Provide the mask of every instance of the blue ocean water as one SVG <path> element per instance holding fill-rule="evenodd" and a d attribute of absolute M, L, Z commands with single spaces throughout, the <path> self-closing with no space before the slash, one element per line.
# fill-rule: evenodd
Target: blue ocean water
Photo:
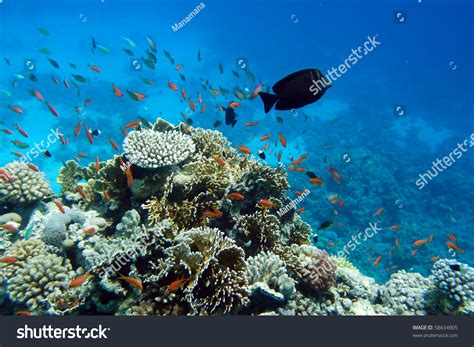
<path fill-rule="evenodd" d="M 396 269 L 411 269 L 428 275 L 434 257 L 453 257 L 472 265 L 474 248 L 473 226 L 474 162 L 470 139 L 463 155 L 420 190 L 416 185 L 419 175 L 430 170 L 435 160 L 447 156 L 474 132 L 473 101 L 473 3 L 469 1 L 262 1 L 203 1 L 204 8 L 185 26 L 175 32 L 172 28 L 199 5 L 200 1 L 114 1 L 110 0 L 66 1 L 21 1 L 3 0 L 0 4 L 0 44 L 2 51 L 0 76 L 0 103 L 2 127 L 13 131 L 13 136 L 0 132 L 1 166 L 17 158 L 12 151 L 28 152 L 15 147 L 10 141 L 19 140 L 33 146 L 46 140 L 51 130 L 58 128 L 71 142 L 66 146 L 57 141 L 48 147 L 51 157 L 40 155 L 32 161 L 48 176 L 58 194 L 57 174 L 63 162 L 77 157 L 84 166 L 96 157 L 108 158 L 117 152 L 109 145 L 109 137 L 121 146 L 123 138 L 120 128 L 141 116 L 149 120 L 161 117 L 173 123 L 181 122 L 183 112 L 199 127 L 214 129 L 214 123 L 225 116 L 217 108 L 235 99 L 232 93 L 215 95 L 201 88 L 202 78 L 215 88 L 252 90 L 261 82 L 267 87 L 293 72 L 306 68 L 317 68 L 325 72 L 344 63 L 352 51 L 374 36 L 380 44 L 336 80 L 320 101 L 297 110 L 264 112 L 260 98 L 242 101 L 237 111 L 238 121 L 234 128 L 223 125 L 217 128 L 235 145 L 246 144 L 254 153 L 263 146 L 260 137 L 269 133 L 272 148 L 280 133 L 288 140 L 286 148 L 280 147 L 266 157 L 271 166 L 277 166 L 276 153 L 282 151 L 281 162 L 287 166 L 302 154 L 309 154 L 300 166 L 324 179 L 323 187 L 311 185 L 305 172 L 289 171 L 290 193 L 308 188 L 312 192 L 297 208 L 304 207 L 303 217 L 315 230 L 326 220 L 334 221 L 331 228 L 319 230 L 318 246 L 333 254 L 343 253 L 366 274 L 382 282 Z M 148 48 L 147 36 L 153 38 L 158 48 L 156 69 L 134 70 L 133 59 L 141 57 Z M 196 101 L 200 90 L 207 105 L 204 113 L 190 111 L 188 103 L 166 85 L 173 82 Z M 85 136 L 73 137 L 74 127 L 81 120 L 102 132 L 91 145 Z M 375 224 L 382 229 L 375 236 L 348 248 L 351 237 Z M 138 103 L 127 96 L 116 98 L 111 90 L 114 83 L 125 95 L 127 89 L 145 94 L 147 99 Z M 62 80 L 72 81 L 71 73 L 83 75 L 88 82 L 80 85 L 80 96 L 74 86 L 66 88 Z M 47 106 L 29 93 L 34 87 L 60 114 L 54 118 Z M 465 253 L 449 251 L 447 232 L 457 237 L 456 243 Z M 342 176 L 342 183 L 336 183 L 326 169 L 333 166 Z M 110 55 L 91 49 L 91 39 L 110 50 Z M 432 241 L 421 247 L 412 246 L 416 240 L 427 239 L 432 235 Z M 13 127 L 17 123 L 30 137 L 24 138 Z M 25 114 L 14 113 L 8 106 L 19 106 Z M 152 87 L 142 83 L 140 77 L 154 80 Z M 342 203 L 334 204 L 327 198 L 335 194 Z M 162 50 L 169 51 L 176 64 L 171 64 Z M 243 124 L 259 120 L 259 126 L 248 127 Z M 136 41 L 136 47 L 131 47 L 123 37 Z M 59 68 L 52 67 L 47 57 L 58 62 Z M 128 56 L 122 48 L 133 50 L 134 58 Z M 34 71 L 26 69 L 27 61 L 34 63 Z M 252 82 L 242 64 L 256 77 Z M 41 47 L 52 51 L 48 56 L 40 52 Z M 43 35 L 37 28 L 47 28 L 49 35 Z M 91 70 L 88 65 L 100 67 L 100 73 Z M 28 77 L 32 71 L 37 78 L 36 83 Z M 178 73 L 175 68 L 179 63 L 184 66 Z M 84 106 L 85 99 L 91 99 L 89 106 Z M 179 72 L 187 78 L 185 82 L 180 79 Z M 373 264 L 380 255 L 379 266 Z M 88 158 L 78 157 L 83 152 Z"/>

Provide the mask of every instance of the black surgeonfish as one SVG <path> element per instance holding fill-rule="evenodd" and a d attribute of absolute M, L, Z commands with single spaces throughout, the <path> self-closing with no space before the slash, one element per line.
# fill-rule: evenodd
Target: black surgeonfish
<path fill-rule="evenodd" d="M 233 128 L 237 122 L 237 116 L 234 109 L 230 107 L 226 108 L 224 108 L 225 112 L 225 124 L 227 125 L 231 125 Z"/>
<path fill-rule="evenodd" d="M 260 92 L 259 94 L 264 104 L 265 113 L 268 113 L 275 104 L 275 110 L 286 110 L 297 109 L 315 102 L 321 98 L 327 89 L 331 87 L 331 84 L 318 69 L 305 69 L 300 71 L 290 74 L 273 85 L 272 89 L 275 94 Z"/>

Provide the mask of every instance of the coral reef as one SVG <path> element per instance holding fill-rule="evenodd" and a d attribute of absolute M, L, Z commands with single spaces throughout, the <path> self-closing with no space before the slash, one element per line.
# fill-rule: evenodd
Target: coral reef
<path fill-rule="evenodd" d="M 170 130 L 172 131 L 159 132 L 152 129 L 144 129 L 130 132 L 124 141 L 123 147 L 127 158 L 131 163 L 143 168 L 157 168 L 170 165 L 178 164 L 190 156 L 195 150 L 195 146 L 190 136 L 185 135 L 178 131 Z"/>
<path fill-rule="evenodd" d="M 53 195 L 49 183 L 46 179 L 44 173 L 33 170 L 27 164 L 18 162 L 10 162 L 1 169 L 10 173 L 11 179 L 0 179 L 0 203 L 10 205 L 29 205 Z"/>
<path fill-rule="evenodd" d="M 272 168 L 250 155 L 238 153 L 219 131 L 194 128 L 189 124 L 175 126 L 159 118 L 145 130 L 140 124 L 125 138 L 123 154 L 82 166 L 77 161 L 67 161 L 61 168 L 57 179 L 63 188 L 54 203 L 46 200 L 51 194 L 43 175 L 22 164 L 12 164 L 17 170 L 12 181 L 0 180 L 1 198 L 6 207 L 0 223 L 16 223 L 20 227 L 16 233 L 0 230 L 0 304 L 9 315 L 18 310 L 28 310 L 33 314 L 198 315 L 238 314 L 259 315 L 386 315 L 473 314 L 473 270 L 466 264 L 444 259 L 435 263 L 431 277 L 404 271 L 393 272 L 389 281 L 383 285 L 364 275 L 349 261 L 340 257 L 332 257 L 312 243 L 313 230 L 294 209 L 280 216 L 276 211 L 290 202 L 288 176 L 282 164 Z M 14 214 L 14 204 L 33 206 Z M 335 232 L 326 229 L 323 237 Z M 32 205 L 39 199 L 46 203 Z M 348 206 L 357 203 L 347 199 Z M 70 286 L 71 280 L 80 282 Z"/>

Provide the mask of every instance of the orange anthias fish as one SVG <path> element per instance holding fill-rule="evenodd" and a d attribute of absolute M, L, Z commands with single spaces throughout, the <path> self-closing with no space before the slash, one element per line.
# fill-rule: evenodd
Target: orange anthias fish
<path fill-rule="evenodd" d="M 379 258 L 378 256 L 374 262 L 374 266 L 378 266 L 381 259 L 382 259 L 383 255 L 380 255 Z"/>
<path fill-rule="evenodd" d="M 196 110 L 196 104 L 190 99 L 188 99 L 188 102 L 189 106 L 193 112 Z"/>
<path fill-rule="evenodd" d="M 61 213 L 65 214 L 65 210 L 63 205 L 60 202 L 55 200 L 54 203 L 57 207 Z"/>
<path fill-rule="evenodd" d="M 270 138 L 271 136 L 271 134 L 267 134 L 263 136 L 260 138 L 260 141 L 264 141 Z"/>
<path fill-rule="evenodd" d="M 255 122 L 251 122 L 245 123 L 245 126 L 249 127 L 258 125 L 259 123 L 259 121 L 253 121 Z"/>
<path fill-rule="evenodd" d="M 84 234 L 88 235 L 92 235 L 93 234 L 97 231 L 95 227 L 90 227 L 90 228 L 83 230 Z"/>
<path fill-rule="evenodd" d="M 88 278 L 92 276 L 91 274 L 87 274 L 79 276 L 72 280 L 69 284 L 69 288 L 75 288 L 80 286 L 87 281 Z"/>
<path fill-rule="evenodd" d="M 258 203 L 265 208 L 272 208 L 274 207 L 274 203 L 270 200 L 265 199 L 261 199 Z"/>
<path fill-rule="evenodd" d="M 101 69 L 99 67 L 92 65 L 89 64 L 88 67 L 92 70 L 97 73 L 100 73 L 101 71 Z"/>
<path fill-rule="evenodd" d="M 238 102 L 232 101 L 234 102 L 230 102 L 228 106 L 233 109 L 234 109 L 240 106 L 241 104 Z"/>
<path fill-rule="evenodd" d="M 10 109 L 16 113 L 20 114 L 24 114 L 24 112 L 21 108 L 16 106 L 10 106 L 12 105 L 8 106 Z"/>
<path fill-rule="evenodd" d="M 34 89 L 32 89 L 32 91 L 34 95 L 39 101 L 43 101 L 43 97 L 41 93 L 38 91 Z"/>
<path fill-rule="evenodd" d="M 296 211 L 296 213 L 301 215 L 302 214 L 303 214 L 305 210 L 303 206 L 302 208 L 301 208 Z"/>
<path fill-rule="evenodd" d="M 464 250 L 463 250 L 456 245 L 455 243 L 451 242 L 446 242 L 447 247 L 454 250 L 458 252 L 463 254 L 464 252 Z"/>
<path fill-rule="evenodd" d="M 216 90 L 211 90 L 211 92 L 215 95 L 219 95 L 219 92 Z"/>
<path fill-rule="evenodd" d="M 213 208 L 213 211 L 207 211 L 203 212 L 203 216 L 211 218 L 221 218 L 223 215 L 223 213 L 219 210 L 215 208 Z"/>
<path fill-rule="evenodd" d="M 429 240 L 421 239 L 416 241 L 412 244 L 412 245 L 416 247 L 419 247 L 425 245 L 428 241 Z"/>
<path fill-rule="evenodd" d="M 172 282 L 168 285 L 167 290 L 169 292 L 173 292 L 179 289 L 179 288 L 183 288 L 184 284 L 190 279 L 188 278 L 180 278 Z"/>
<path fill-rule="evenodd" d="M 394 225 L 390 227 L 392 230 L 400 230 L 401 228 L 401 227 L 397 225 Z"/>
<path fill-rule="evenodd" d="M 93 138 L 92 134 L 89 130 L 87 126 L 88 125 L 85 125 L 86 135 L 90 144 L 93 144 Z"/>
<path fill-rule="evenodd" d="M 228 193 L 227 198 L 228 198 L 232 200 L 243 200 L 246 198 L 243 195 L 237 192 L 233 192 L 229 194 Z"/>
<path fill-rule="evenodd" d="M 223 160 L 222 158 L 218 156 L 214 156 L 213 158 L 219 165 L 224 166 L 225 164 L 224 158 Z"/>
<path fill-rule="evenodd" d="M 433 256 L 431 259 L 432 262 L 435 262 L 439 260 L 441 258 L 438 256 Z"/>
<path fill-rule="evenodd" d="M 129 95 L 134 99 L 137 101 L 143 101 L 146 97 L 147 96 L 143 94 L 135 91 L 128 91 Z"/>
<path fill-rule="evenodd" d="M 64 78 L 63 82 L 64 86 L 68 89 L 70 88 L 70 86 L 66 78 Z"/>
<path fill-rule="evenodd" d="M 0 170 L 0 176 L 3 180 L 11 182 L 15 181 L 14 180 L 10 173 L 6 170 Z"/>
<path fill-rule="evenodd" d="M 39 172 L 39 168 L 33 164 L 30 163 L 26 165 L 32 170 L 36 172 Z"/>
<path fill-rule="evenodd" d="M 184 67 L 183 64 L 180 64 L 176 66 L 175 70 L 178 71 Z"/>
<path fill-rule="evenodd" d="M 47 101 L 46 102 L 47 106 L 52 114 L 56 117 L 60 116 L 59 115 L 58 113 L 52 105 Z"/>
<path fill-rule="evenodd" d="M 120 129 L 122 133 L 126 138 L 128 136 L 128 132 L 123 128 Z"/>
<path fill-rule="evenodd" d="M 15 315 L 22 316 L 32 316 L 32 313 L 30 311 L 26 310 L 20 310 L 22 311 L 17 311 L 16 310 Z"/>
<path fill-rule="evenodd" d="M 399 245 L 399 239 L 397 238 L 396 237 L 395 244 L 396 249 L 398 249 Z"/>
<path fill-rule="evenodd" d="M 381 214 L 384 210 L 383 206 L 382 208 L 380 208 L 375 212 L 374 216 L 380 216 Z"/>
<path fill-rule="evenodd" d="M 140 289 L 138 290 L 143 290 L 143 286 L 141 280 L 137 278 L 128 276 L 125 276 L 119 273 L 120 280 L 121 279 L 125 281 L 134 287 Z"/>
<path fill-rule="evenodd" d="M 10 232 L 17 232 L 18 230 L 18 224 L 12 222 L 11 224 L 9 223 L 0 225 L 0 228 L 6 230 Z"/>
<path fill-rule="evenodd" d="M 100 169 L 100 164 L 98 155 L 96 155 L 95 165 L 96 171 L 99 171 Z"/>
<path fill-rule="evenodd" d="M 109 142 L 113 148 L 117 151 L 119 151 L 119 148 L 117 144 L 109 137 Z"/>
<path fill-rule="evenodd" d="M 251 154 L 251 150 L 249 148 L 242 144 L 241 146 L 237 146 L 237 149 L 241 152 L 245 154 Z"/>
<path fill-rule="evenodd" d="M 19 261 L 19 259 L 15 257 L 3 257 L 5 258 L 0 258 L 0 263 L 7 264 L 11 264 L 15 263 Z"/>
<path fill-rule="evenodd" d="M 172 82 L 168 82 L 167 84 L 170 89 L 176 92 L 178 91 L 178 87 L 173 83 Z"/>
<path fill-rule="evenodd" d="M 306 169 L 302 167 L 298 167 L 300 168 L 296 168 L 297 173 L 298 172 L 302 172 L 306 171 Z"/>
<path fill-rule="evenodd" d="M 342 176 L 340 174 L 336 169 L 331 166 L 328 166 L 327 170 L 329 171 L 333 179 L 336 183 L 340 184 L 342 180 Z"/>
<path fill-rule="evenodd" d="M 202 99 L 201 92 L 199 92 L 198 95 L 198 103 L 202 103 L 203 100 Z"/>
<path fill-rule="evenodd" d="M 202 113 L 204 113 L 206 107 L 206 103 L 204 103 L 203 105 L 202 103 L 201 112 Z"/>
<path fill-rule="evenodd" d="M 449 239 L 451 239 L 453 241 L 457 241 L 457 237 L 455 235 L 448 233 L 447 235 Z"/>
<path fill-rule="evenodd" d="M 84 200 L 87 200 L 87 197 L 82 187 L 78 185 L 77 184 L 76 188 L 78 192 Z"/>
<path fill-rule="evenodd" d="M 319 179 L 321 178 L 314 177 L 316 178 L 311 178 L 310 181 L 311 184 L 318 185 L 323 185 L 323 180 Z"/>
<path fill-rule="evenodd" d="M 283 135 L 283 133 L 282 135 L 280 132 L 279 137 L 280 142 L 285 149 L 287 145 L 287 141 L 286 139 Z"/>
<path fill-rule="evenodd" d="M 252 92 L 250 96 L 249 95 L 249 99 L 253 100 L 254 99 L 257 97 L 261 90 L 263 86 L 263 83 L 260 83 Z"/>
<path fill-rule="evenodd" d="M 80 121 L 76 126 L 74 132 L 75 137 L 78 137 L 79 134 L 83 123 L 83 121 Z"/>
<path fill-rule="evenodd" d="M 413 251 L 412 250 L 411 255 L 412 257 L 416 255 L 418 250 L 417 249 Z"/>
<path fill-rule="evenodd" d="M 131 170 L 131 166 L 127 166 L 126 172 L 127 182 L 128 186 L 131 187 L 133 186 L 133 178 Z"/>
<path fill-rule="evenodd" d="M 186 100 L 187 98 L 184 88 L 184 86 L 181 90 L 181 92 L 183 100 Z"/>
<path fill-rule="evenodd" d="M 132 121 L 126 124 L 125 127 L 126 128 L 128 129 L 131 128 L 135 127 L 141 123 L 141 121 L 139 120 L 134 120 L 136 121 Z"/>
<path fill-rule="evenodd" d="M 14 128 L 19 131 L 21 135 L 27 138 L 29 138 L 29 136 L 19 125 L 15 125 Z"/>
<path fill-rule="evenodd" d="M 123 97 L 125 95 L 119 90 L 121 89 L 117 88 L 113 83 L 112 88 L 113 86 L 113 92 L 115 96 L 119 97 Z"/>
<path fill-rule="evenodd" d="M 106 201 L 110 201 L 111 200 L 110 196 L 107 192 L 107 191 L 104 190 L 103 193 L 104 198 Z"/>

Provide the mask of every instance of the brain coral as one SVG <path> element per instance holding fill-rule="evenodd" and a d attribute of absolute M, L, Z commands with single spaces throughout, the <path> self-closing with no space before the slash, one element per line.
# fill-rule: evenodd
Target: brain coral
<path fill-rule="evenodd" d="M 144 168 L 155 168 L 177 164 L 188 158 L 191 154 L 195 152 L 195 145 L 191 137 L 175 130 L 169 130 L 164 132 L 160 132 L 150 129 L 131 131 L 124 141 L 123 147 L 127 158 L 131 163 Z"/>
<path fill-rule="evenodd" d="M 52 194 L 49 183 L 45 178 L 44 173 L 35 171 L 28 167 L 27 164 L 18 162 L 12 162 L 5 165 L 2 169 L 10 173 L 12 180 L 0 179 L 0 203 L 29 205 Z"/>
<path fill-rule="evenodd" d="M 316 294 L 329 290 L 335 283 L 335 277 L 336 265 L 329 257 L 327 252 L 314 247 L 315 246 L 303 245 L 300 248 L 305 256 L 305 266 L 302 271 L 302 277 L 300 283 L 304 289 Z"/>
<path fill-rule="evenodd" d="M 435 285 L 443 292 L 447 294 L 449 298 L 459 303 L 465 303 L 474 300 L 474 269 L 466 264 L 458 262 L 454 259 L 441 259 L 434 264 L 432 271 Z"/>

